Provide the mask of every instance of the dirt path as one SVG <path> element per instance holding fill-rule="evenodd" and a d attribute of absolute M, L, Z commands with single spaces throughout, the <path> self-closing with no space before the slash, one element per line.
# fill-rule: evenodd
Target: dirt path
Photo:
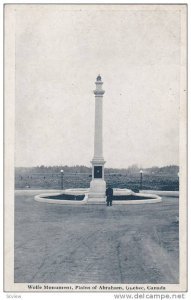
<path fill-rule="evenodd" d="M 178 283 L 178 225 L 175 221 L 178 214 L 178 198 L 166 198 L 161 204 L 127 205 L 108 207 L 100 205 L 90 205 L 82 207 L 55 205 L 35 202 L 31 193 L 16 191 L 15 212 L 15 282 L 90 283 Z"/>

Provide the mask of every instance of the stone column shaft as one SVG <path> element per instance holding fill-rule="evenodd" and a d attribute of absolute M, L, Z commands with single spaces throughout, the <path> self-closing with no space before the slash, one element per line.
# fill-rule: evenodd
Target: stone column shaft
<path fill-rule="evenodd" d="M 103 134 L 102 131 L 102 101 L 103 101 L 102 97 L 99 97 L 95 96 L 95 126 L 94 143 L 94 158 L 92 159 L 103 159 L 103 146 L 102 141 L 103 143 L 102 134 Z"/>

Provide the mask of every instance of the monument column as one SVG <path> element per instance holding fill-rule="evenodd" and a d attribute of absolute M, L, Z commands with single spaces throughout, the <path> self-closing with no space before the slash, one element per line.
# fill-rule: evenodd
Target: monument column
<path fill-rule="evenodd" d="M 89 201 L 98 199 L 97 200 L 101 201 L 101 200 L 105 201 L 105 196 L 106 184 L 104 180 L 104 166 L 105 162 L 103 156 L 103 151 L 102 130 L 102 121 L 103 113 L 102 109 L 103 99 L 103 95 L 105 92 L 102 88 L 103 83 L 100 75 L 98 75 L 98 76 L 95 83 L 96 85 L 96 89 L 94 90 L 95 98 L 95 121 L 94 142 L 94 155 L 92 161 L 91 160 L 92 166 L 92 180 L 90 184 L 90 189 L 88 199 L 91 200 Z"/>

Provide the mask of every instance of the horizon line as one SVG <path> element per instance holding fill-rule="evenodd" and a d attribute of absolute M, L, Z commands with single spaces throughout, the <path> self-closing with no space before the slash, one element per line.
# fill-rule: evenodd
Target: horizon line
<path fill-rule="evenodd" d="M 169 164 L 160 166 L 154 165 L 150 167 L 141 167 L 136 164 L 132 164 L 127 167 L 104 167 L 104 169 L 111 169 L 109 168 L 116 169 L 127 169 L 133 167 L 133 166 L 139 169 L 158 168 L 160 168 L 174 166 L 179 167 L 179 165 L 177 164 Z M 48 166 L 48 168 L 55 167 L 83 167 L 92 168 L 92 166 L 83 165 L 79 165 L 78 164 L 74 165 L 43 165 L 27 166 L 14 166 L 14 168 L 32 168 L 43 167 L 47 168 Z"/>

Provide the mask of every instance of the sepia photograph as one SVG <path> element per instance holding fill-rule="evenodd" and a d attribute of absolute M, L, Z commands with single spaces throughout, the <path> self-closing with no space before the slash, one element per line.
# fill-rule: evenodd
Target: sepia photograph
<path fill-rule="evenodd" d="M 11 292 L 187 292 L 187 4 L 179 4 L 5 4 L 4 9 L 4 73 L 5 147 L 4 250 L 4 291 Z"/>

